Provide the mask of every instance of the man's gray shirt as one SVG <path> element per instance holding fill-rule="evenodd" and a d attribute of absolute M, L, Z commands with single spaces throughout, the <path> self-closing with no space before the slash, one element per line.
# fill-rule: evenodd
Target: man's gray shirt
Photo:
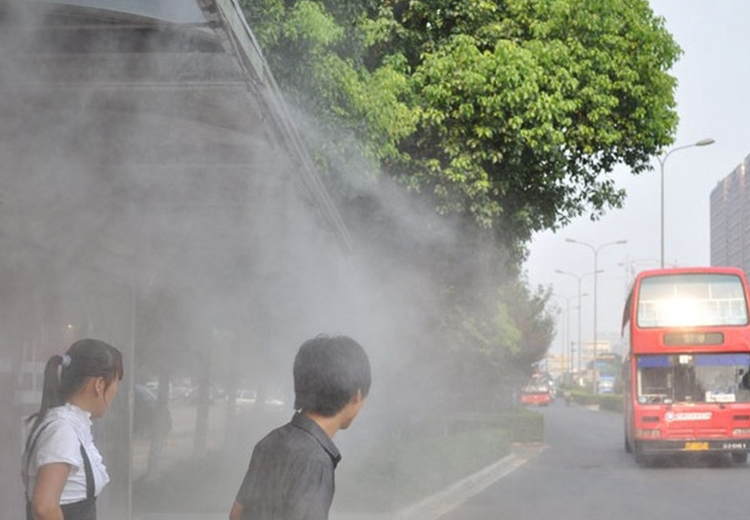
<path fill-rule="evenodd" d="M 255 446 L 247 472 L 235 500 L 243 507 L 242 520 L 327 520 L 335 489 L 334 471 L 341 458 L 339 451 L 322 428 L 304 414 L 296 413 L 289 423 L 272 431 Z"/>

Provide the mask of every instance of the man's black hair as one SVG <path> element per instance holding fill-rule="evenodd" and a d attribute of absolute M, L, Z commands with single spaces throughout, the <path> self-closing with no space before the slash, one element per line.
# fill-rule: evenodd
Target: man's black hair
<path fill-rule="evenodd" d="M 360 390 L 363 398 L 367 395 L 371 382 L 371 374 L 369 360 L 362 346 L 349 337 L 320 335 L 303 343 L 300 347 L 295 359 L 293 372 L 295 393 L 295 410 L 311 412 L 327 417 L 335 416 Z"/>

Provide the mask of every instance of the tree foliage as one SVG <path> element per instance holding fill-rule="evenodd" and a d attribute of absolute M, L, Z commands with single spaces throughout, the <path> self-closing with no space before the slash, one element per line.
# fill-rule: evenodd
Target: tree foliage
<path fill-rule="evenodd" d="M 425 360 L 439 351 L 447 370 L 456 373 L 463 402 L 491 399 L 485 391 L 511 370 L 521 377 L 544 356 L 553 336 L 553 322 L 546 310 L 547 292 L 530 290 L 516 267 L 533 232 L 562 226 L 586 212 L 594 218 L 622 203 L 624 195 L 609 175 L 619 163 L 638 174 L 649 167 L 649 158 L 670 142 L 677 123 L 674 95 L 675 81 L 668 73 L 681 51 L 645 0 L 244 0 L 243 6 L 278 81 L 292 103 L 315 118 L 315 131 L 304 132 L 319 165 L 345 206 L 350 223 L 364 223 L 388 257 L 429 276 L 439 288 L 440 302 L 435 301 Z M 455 240 L 432 243 L 408 233 L 418 227 L 397 223 L 362 190 L 363 185 L 383 182 L 383 174 L 411 192 L 415 204 L 428 203 L 433 212 L 460 228 Z"/>
<path fill-rule="evenodd" d="M 437 212 L 467 216 L 479 227 L 490 228 L 510 247 L 522 246 L 534 231 L 558 227 L 583 214 L 599 215 L 608 208 L 621 205 L 624 195 L 608 174 L 620 163 L 637 173 L 649 168 L 649 158 L 670 142 L 677 123 L 674 96 L 675 80 L 668 73 L 681 51 L 645 0 L 438 0 L 288 1 L 245 1 L 248 16 L 285 91 L 324 122 L 335 138 L 316 143 L 322 167 L 332 167 L 331 157 L 351 145 L 372 161 L 369 176 L 384 170 L 409 188 L 429 195 Z"/>

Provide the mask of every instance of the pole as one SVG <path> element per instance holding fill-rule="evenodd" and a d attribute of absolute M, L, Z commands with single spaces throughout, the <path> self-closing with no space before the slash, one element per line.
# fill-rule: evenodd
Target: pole
<path fill-rule="evenodd" d="M 570 343 L 569 339 L 570 335 L 570 299 L 566 297 L 566 328 L 565 341 L 564 345 L 567 345 L 568 349 L 568 358 L 571 355 L 570 350 Z M 567 370 L 569 363 L 566 363 L 564 371 Z M 563 351 L 564 356 L 566 351 Z"/>
<path fill-rule="evenodd" d="M 660 168 L 660 176 L 661 182 L 660 193 L 661 191 L 660 210 L 660 266 L 662 270 L 664 267 L 664 241 L 665 211 L 664 178 L 664 164 L 668 155 L 667 153 L 663 158 L 659 158 Z"/>
<path fill-rule="evenodd" d="M 588 247 L 593 252 L 594 256 L 594 315 L 593 326 L 594 324 L 593 339 L 594 343 L 593 348 L 593 393 L 598 394 L 598 374 L 596 362 L 597 358 L 597 350 L 598 336 L 597 323 L 598 309 L 597 305 L 598 289 L 597 285 L 598 277 L 598 253 L 602 248 L 613 245 L 627 244 L 627 240 L 620 240 L 606 243 L 596 246 L 589 243 L 567 238 L 566 242 L 578 244 Z M 580 353 L 581 345 L 579 345 L 579 355 Z"/>
<path fill-rule="evenodd" d="M 671 154 L 677 151 L 693 147 L 697 147 L 711 145 L 716 141 L 712 138 L 705 138 L 691 144 L 676 147 L 668 151 L 662 156 L 657 158 L 660 164 L 660 176 L 661 180 L 660 185 L 661 198 L 660 233 L 660 265 L 663 270 L 665 264 L 664 253 L 665 234 L 664 230 L 665 212 L 664 208 L 665 204 L 665 198 L 664 194 L 665 190 L 664 175 L 664 166 L 667 159 Z"/>
<path fill-rule="evenodd" d="M 581 323 L 582 301 L 582 296 L 587 296 L 589 293 L 582 293 L 582 280 L 586 277 L 595 273 L 591 272 L 580 274 L 559 270 L 555 270 L 556 273 L 571 276 L 576 279 L 578 286 L 578 356 L 577 367 L 579 372 L 581 368 Z M 571 340 L 571 358 L 573 358 L 573 349 L 572 347 L 573 343 Z M 572 366 L 573 361 L 572 359 L 571 364 Z M 570 338 L 570 332 L 569 334 L 569 340 Z"/>
<path fill-rule="evenodd" d="M 594 311 L 594 325 L 593 339 L 594 343 L 593 348 L 593 362 L 594 382 L 593 393 L 598 394 L 598 379 L 597 357 L 598 335 L 597 321 L 598 313 L 597 299 L 598 291 L 597 281 L 598 279 L 598 253 L 602 246 L 601 246 L 595 250 L 594 257 L 594 295 L 593 299 Z"/>
<path fill-rule="evenodd" d="M 573 297 L 568 297 L 560 295 L 561 294 L 552 293 L 553 297 L 559 298 L 565 301 L 566 305 L 565 309 L 560 309 L 566 313 L 566 317 L 564 321 L 560 319 L 560 326 L 563 332 L 561 342 L 562 343 L 561 354 L 562 359 L 565 360 L 570 356 L 572 356 L 572 351 L 570 345 L 570 302 Z M 563 362 L 563 372 L 568 371 L 568 365 L 573 363 Z"/>
<path fill-rule="evenodd" d="M 581 325 L 582 303 L 582 298 L 581 285 L 583 276 L 579 276 L 577 282 L 578 280 L 578 336 L 577 341 L 578 353 L 577 368 L 577 372 L 580 372 L 581 368 Z"/>
<path fill-rule="evenodd" d="M 574 348 L 575 342 L 573 341 L 569 341 L 569 345 L 568 346 L 570 354 L 570 358 L 569 369 L 570 379 L 569 377 L 568 382 L 572 381 L 572 374 L 573 374 L 575 370 L 574 362 L 575 350 L 575 346 Z"/>

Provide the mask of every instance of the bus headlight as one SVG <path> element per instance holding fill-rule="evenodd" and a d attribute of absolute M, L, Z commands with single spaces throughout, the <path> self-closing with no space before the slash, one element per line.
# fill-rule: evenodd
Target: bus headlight
<path fill-rule="evenodd" d="M 750 428 L 737 428 L 733 429 L 733 435 L 736 436 L 750 436 Z"/>
<path fill-rule="evenodd" d="M 660 429 L 635 429 L 635 437 L 644 437 L 651 438 L 660 437 Z"/>

